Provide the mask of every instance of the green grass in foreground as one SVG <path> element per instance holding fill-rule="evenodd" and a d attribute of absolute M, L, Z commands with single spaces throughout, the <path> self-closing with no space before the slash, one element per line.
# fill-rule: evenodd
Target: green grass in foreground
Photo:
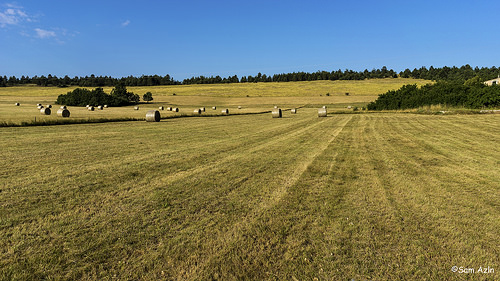
<path fill-rule="evenodd" d="M 315 109 L 301 109 L 295 116 L 286 111 L 283 119 L 272 119 L 269 114 L 212 118 L 176 118 L 157 123 L 131 122 L 40 127 L 0 128 L 0 280 L 80 279 L 103 280 L 117 279 L 134 280 L 235 280 L 496 280 L 500 271 L 498 241 L 500 237 L 500 151 L 498 146 L 500 115 L 484 115 L 346 114 L 317 119 Z M 494 274 L 460 274 L 451 272 L 452 266 L 495 268 Z"/>

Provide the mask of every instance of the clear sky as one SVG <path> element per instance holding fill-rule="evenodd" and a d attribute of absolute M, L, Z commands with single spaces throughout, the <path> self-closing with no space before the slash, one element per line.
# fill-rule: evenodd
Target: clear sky
<path fill-rule="evenodd" d="M 354 1 L 328 1 L 306 0 L 301 1 L 255 0 L 250 1 L 192 0 L 141 1 L 75 0 L 26 0 L 8 1 L 0 0 L 0 75 L 13 76 L 30 75 L 84 76 L 92 74 L 115 77 L 170 74 L 177 80 L 198 76 L 256 75 L 259 71 L 269 75 L 287 72 L 348 69 L 359 71 L 386 66 L 400 72 L 407 68 L 454 66 L 499 66 L 500 48 L 498 1 L 467 0 L 395 1 L 378 0 Z"/>

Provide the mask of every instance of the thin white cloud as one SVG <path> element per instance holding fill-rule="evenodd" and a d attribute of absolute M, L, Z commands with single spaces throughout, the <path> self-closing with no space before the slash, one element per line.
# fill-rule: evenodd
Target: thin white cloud
<path fill-rule="evenodd" d="M 66 39 L 70 37 L 74 37 L 79 33 L 69 31 L 63 28 L 53 27 L 48 28 L 39 23 L 40 14 L 36 15 L 33 15 L 25 11 L 24 7 L 18 5 L 13 3 L 0 4 L 0 28 L 6 28 L 11 27 L 15 30 L 22 36 L 29 38 L 35 38 L 47 40 L 60 44 L 64 44 Z"/>
<path fill-rule="evenodd" d="M 24 11 L 22 7 L 11 4 L 6 4 L 7 9 L 1 10 L 0 11 L 0 27 L 3 28 L 7 27 L 9 25 L 17 25 L 23 21 L 30 22 L 32 21 L 31 17 Z"/>
<path fill-rule="evenodd" d="M 56 37 L 56 33 L 54 31 L 44 30 L 39 28 L 35 28 L 36 36 L 37 37 L 43 39 L 47 38 Z"/>
<path fill-rule="evenodd" d="M 128 25 L 132 22 L 130 20 L 127 20 L 120 25 L 123 27 L 129 26 Z"/>

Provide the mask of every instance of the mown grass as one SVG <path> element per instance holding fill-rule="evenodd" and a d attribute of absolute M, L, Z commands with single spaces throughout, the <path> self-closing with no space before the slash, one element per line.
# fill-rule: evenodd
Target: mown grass
<path fill-rule="evenodd" d="M 295 116 L 286 111 L 283 119 L 271 119 L 270 114 L 233 116 L 218 118 L 180 118 L 164 120 L 158 123 L 134 122 L 90 124 L 44 127 L 0 128 L 0 279 L 27 280 L 53 279 L 198 280 L 469 280 L 498 280 L 500 249 L 497 242 L 500 236 L 500 150 L 498 146 L 500 115 L 486 115 L 344 114 L 318 119 L 316 109 L 303 108 Z M 450 271 L 452 266 L 496 268 L 494 274 L 461 275 Z"/>
<path fill-rule="evenodd" d="M 343 96 L 347 93 L 351 95 L 369 95 L 376 96 L 390 90 L 395 90 L 406 84 L 416 84 L 421 86 L 432 82 L 428 80 L 407 78 L 388 78 L 386 79 L 348 80 L 331 81 L 329 80 L 290 82 L 252 83 L 207 84 L 143 87 L 128 87 L 127 89 L 141 96 L 148 91 L 152 92 L 153 97 L 162 96 L 171 96 L 174 94 L 182 96 L 236 97 L 276 97 L 303 97 L 305 96 L 314 97 L 322 95 L 324 96 L 328 93 L 332 96 L 336 95 Z M 14 98 L 25 97 L 52 97 L 72 91 L 75 87 L 57 88 L 59 87 L 40 87 L 33 85 L 28 86 L 21 86 L 0 88 L 0 96 L 10 96 Z M 105 91 L 109 93 L 113 87 L 103 87 Z"/>
<path fill-rule="evenodd" d="M 392 89 L 396 89 L 407 83 L 415 83 L 422 85 L 431 82 L 425 80 L 401 79 L 378 79 L 359 81 L 319 81 L 276 83 L 252 83 L 230 84 L 141 87 L 128 87 L 129 91 L 142 95 L 147 92 L 152 92 L 154 99 L 152 103 L 140 104 L 141 110 L 135 112 L 132 107 L 110 108 L 100 111 L 90 112 L 81 107 L 70 107 L 71 119 L 87 120 L 92 119 L 109 119 L 144 118 L 145 110 L 156 109 L 160 106 L 166 107 L 170 106 L 180 108 L 179 114 L 191 114 L 195 108 L 206 107 L 209 114 L 214 114 L 210 107 L 217 106 L 219 114 L 221 108 L 228 108 L 230 112 L 238 112 L 247 113 L 267 111 L 275 105 L 282 107 L 320 107 L 327 104 L 331 110 L 344 109 L 348 106 L 362 107 L 376 99 L 377 95 Z M 42 116 L 36 108 L 36 104 L 53 105 L 59 94 L 64 94 L 76 87 L 61 88 L 53 87 L 21 86 L 0 88 L 0 122 L 5 124 L 38 123 L 62 123 L 70 121 L 52 121 L 62 118 L 55 116 L 58 106 L 54 106 L 51 116 Z M 176 114 L 164 111 L 162 115 L 168 116 Z M 105 92 L 110 92 L 112 88 L 105 88 Z M 13 106 L 18 101 L 21 106 Z M 237 106 L 242 106 L 241 111 Z M 349 96 L 344 95 L 348 92 Z M 82 121 L 73 121 L 77 123 Z"/>

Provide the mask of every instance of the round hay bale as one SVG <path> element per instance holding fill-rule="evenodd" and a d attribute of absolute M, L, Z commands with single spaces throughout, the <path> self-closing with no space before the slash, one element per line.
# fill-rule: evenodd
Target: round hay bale
<path fill-rule="evenodd" d="M 20 103 L 17 103 L 16 101 L 15 106 L 20 106 Z"/>
<path fill-rule="evenodd" d="M 40 108 L 40 113 L 43 115 L 51 115 L 51 109 L 49 108 L 42 108 L 41 110 Z"/>
<path fill-rule="evenodd" d="M 223 109 L 221 112 L 222 114 L 227 115 L 229 114 L 229 110 L 227 109 Z"/>
<path fill-rule="evenodd" d="M 325 109 L 328 107 L 324 106 L 321 108 Z"/>
<path fill-rule="evenodd" d="M 279 107 L 275 105 L 274 108 L 277 109 Z"/>
<path fill-rule="evenodd" d="M 37 107 L 42 106 L 39 102 L 37 105 Z"/>
<path fill-rule="evenodd" d="M 139 110 L 139 106 L 134 106 L 134 110 Z"/>
<path fill-rule="evenodd" d="M 70 117 L 70 111 L 65 108 L 61 108 L 57 111 L 57 115 L 61 117 L 68 118 L 66 117 Z"/>
<path fill-rule="evenodd" d="M 216 110 L 217 108 L 218 107 L 214 106 L 213 105 L 212 110 Z"/>
<path fill-rule="evenodd" d="M 195 109 L 194 112 L 194 114 L 201 114 L 202 110 L 201 112 L 201 109 Z"/>
<path fill-rule="evenodd" d="M 108 105 L 104 105 L 104 108 L 108 108 Z"/>
<path fill-rule="evenodd" d="M 94 111 L 94 106 L 89 106 L 88 109 L 90 111 Z"/>
<path fill-rule="evenodd" d="M 327 117 L 327 109 L 325 108 L 322 108 L 318 109 L 318 117 Z"/>
<path fill-rule="evenodd" d="M 99 105 L 97 108 L 100 110 L 103 110 L 103 106 Z"/>
<path fill-rule="evenodd" d="M 86 108 L 89 108 L 90 106 L 91 105 L 86 105 Z"/>
<path fill-rule="evenodd" d="M 272 111 L 272 118 L 281 118 L 282 116 L 282 110 L 279 108 L 274 108 Z"/>
<path fill-rule="evenodd" d="M 172 111 L 172 107 L 167 107 L 167 111 Z"/>
<path fill-rule="evenodd" d="M 48 104 L 47 106 L 46 104 L 46 108 L 52 108 L 52 105 Z"/>
<path fill-rule="evenodd" d="M 61 109 L 66 109 L 68 108 L 64 105 L 59 108 Z"/>
<path fill-rule="evenodd" d="M 41 110 L 42 108 L 43 110 L 44 106 L 40 105 L 36 107 L 38 108 L 37 109 Z"/>
<path fill-rule="evenodd" d="M 242 107 L 240 106 L 238 106 L 238 109 L 242 109 Z"/>
<path fill-rule="evenodd" d="M 347 109 L 352 109 L 352 106 L 347 106 Z"/>
<path fill-rule="evenodd" d="M 298 113 L 297 112 L 297 110 L 298 109 L 295 108 L 291 109 L 291 113 L 294 114 Z"/>
<path fill-rule="evenodd" d="M 179 108 L 172 108 L 172 111 L 177 112 L 179 112 Z"/>
<path fill-rule="evenodd" d="M 159 122 L 161 118 L 160 113 L 158 110 L 148 110 L 146 114 L 146 121 L 149 122 Z"/>
<path fill-rule="evenodd" d="M 159 110 L 164 110 L 164 108 L 165 107 L 161 106 L 160 105 Z"/>
<path fill-rule="evenodd" d="M 203 113 L 204 112 L 206 111 L 205 107 L 201 107 L 200 109 Z"/>

